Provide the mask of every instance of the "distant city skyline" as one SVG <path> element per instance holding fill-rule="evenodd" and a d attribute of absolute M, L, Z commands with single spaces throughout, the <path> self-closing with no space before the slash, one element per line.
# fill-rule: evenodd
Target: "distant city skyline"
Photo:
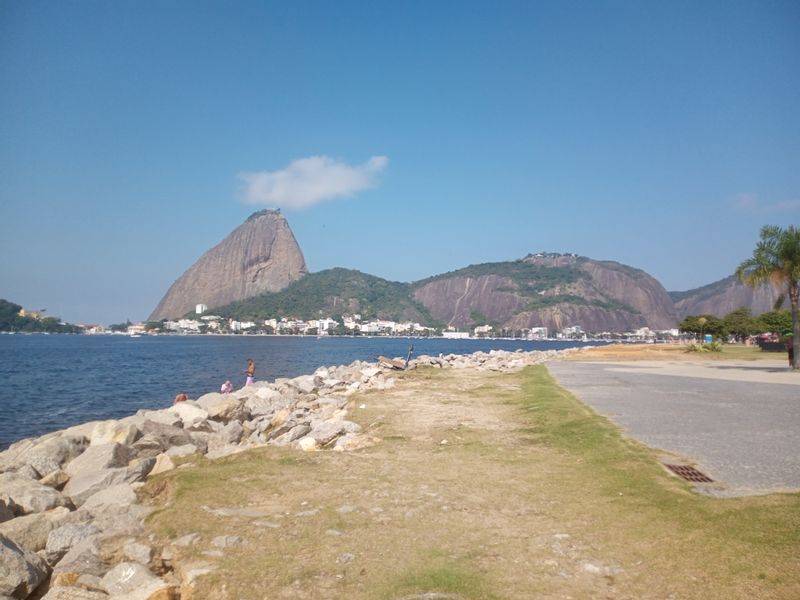
<path fill-rule="evenodd" d="M 172 283 L 200 257 L 259 208 L 281 208 L 313 272 L 343 266 L 395 281 L 410 282 L 477 263 L 513 260 L 541 251 L 570 253 L 623 263 L 646 271 L 671 291 L 688 290 L 724 278 L 752 253 L 762 224 L 800 225 L 800 4 L 796 2 L 466 2 L 176 2 L 165 3 L 44 2 L 0 3 L 0 297 L 73 323 L 110 323 L 145 320 Z"/>

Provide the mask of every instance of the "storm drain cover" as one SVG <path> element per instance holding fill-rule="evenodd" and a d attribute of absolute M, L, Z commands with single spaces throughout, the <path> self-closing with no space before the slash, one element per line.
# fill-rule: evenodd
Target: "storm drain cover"
<path fill-rule="evenodd" d="M 703 483 L 714 482 L 711 478 L 689 465 L 680 465 L 664 464 L 667 468 L 680 477 L 688 481 L 698 483 Z"/>

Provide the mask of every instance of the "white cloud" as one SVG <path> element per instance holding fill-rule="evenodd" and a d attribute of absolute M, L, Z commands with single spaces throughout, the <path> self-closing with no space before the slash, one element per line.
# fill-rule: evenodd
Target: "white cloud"
<path fill-rule="evenodd" d="M 734 200 L 734 205 L 737 209 L 749 212 L 764 213 L 790 212 L 800 210 L 800 199 L 792 199 L 768 204 L 762 202 L 756 194 L 752 193 L 739 193 Z"/>
<path fill-rule="evenodd" d="M 327 200 L 351 196 L 357 192 L 377 186 L 378 177 L 388 164 L 388 159 L 384 156 L 374 156 L 361 165 L 352 166 L 327 156 L 313 156 L 294 160 L 283 170 L 240 173 L 237 177 L 242 183 L 242 198 L 245 203 L 263 205 L 273 208 L 303 209 Z"/>

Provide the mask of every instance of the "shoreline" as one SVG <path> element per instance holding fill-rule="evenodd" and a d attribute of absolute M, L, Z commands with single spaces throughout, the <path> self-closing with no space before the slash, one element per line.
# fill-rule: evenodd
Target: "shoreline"
<path fill-rule="evenodd" d="M 0 557 L 7 572 L 15 574 L 10 582 L 0 578 L 0 594 L 24 599 L 33 596 L 47 600 L 62 597 L 57 588 L 74 587 L 104 591 L 96 598 L 112 597 L 135 570 L 135 588 L 126 591 L 146 599 L 157 593 L 174 598 L 199 575 L 151 570 L 155 551 L 131 540 L 143 532 L 142 523 L 151 510 L 139 503 L 136 492 L 149 477 L 178 468 L 184 456 L 199 455 L 212 461 L 253 449 L 275 446 L 303 452 L 322 451 L 348 452 L 373 445 L 379 440 L 347 418 L 349 411 L 364 407 L 354 400 L 360 392 L 391 389 L 401 372 L 385 360 L 374 363 L 360 361 L 334 367 L 319 367 L 311 374 L 256 383 L 225 394 L 214 392 L 158 410 L 143 410 L 122 419 L 90 422 L 15 442 L 0 455 L 0 541 L 5 550 Z M 527 352 L 498 350 L 436 357 L 421 355 L 408 362 L 407 371 L 424 367 L 438 369 L 472 369 L 489 372 L 509 372 L 581 352 L 581 348 Z M 106 556 L 117 556 L 117 565 L 110 564 Z"/>

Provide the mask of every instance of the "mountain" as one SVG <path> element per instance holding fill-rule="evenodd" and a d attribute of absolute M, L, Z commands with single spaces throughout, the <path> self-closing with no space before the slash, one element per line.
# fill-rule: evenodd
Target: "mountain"
<path fill-rule="evenodd" d="M 361 313 L 362 319 L 388 319 L 398 321 L 433 322 L 428 310 L 413 298 L 410 284 L 390 281 L 354 270 L 334 268 L 307 275 L 279 292 L 265 294 L 216 309 L 214 313 L 224 317 L 248 319 L 263 319 L 279 317 L 286 317 L 308 320 L 323 316 Z"/>
<path fill-rule="evenodd" d="M 743 284 L 734 275 L 695 289 L 682 292 L 668 292 L 674 303 L 678 318 L 682 319 L 689 315 L 696 315 L 709 314 L 720 318 L 737 309 L 743 307 L 748 307 L 755 316 L 773 309 L 780 293 L 772 285 L 766 284 L 752 288 Z M 788 300 L 784 300 L 783 307 L 788 307 Z"/>
<path fill-rule="evenodd" d="M 482 322 L 509 329 L 547 327 L 552 331 L 579 324 L 585 331 L 626 331 L 646 326 L 656 330 L 676 327 L 677 321 L 672 302 L 661 284 L 643 271 L 611 261 L 598 261 L 572 254 L 556 254 L 538 253 L 516 261 L 474 265 L 414 283 L 414 298 L 427 308 L 434 318 L 449 325 L 461 328 L 469 327 Z"/>
<path fill-rule="evenodd" d="M 178 318 L 193 310 L 197 304 L 206 304 L 210 309 L 269 292 L 278 292 L 308 273 L 303 255 L 286 220 L 279 211 L 265 210 L 253 214 L 222 241 L 202 255 L 184 274 L 174 282 L 151 315 L 150 320 Z"/>
<path fill-rule="evenodd" d="M 392 282 L 354 270 L 332 269 L 308 275 L 279 292 L 265 294 L 214 310 L 220 316 L 244 319 L 263 319 L 284 316 L 307 320 L 322 315 L 361 313 L 363 319 L 380 318 L 401 321 L 410 320 L 429 325 L 450 325 L 463 329 L 489 323 L 498 328 L 518 330 L 533 327 L 548 327 L 551 331 L 578 324 L 586 331 L 624 331 L 646 326 L 656 329 L 672 328 L 677 322 L 671 300 L 658 282 L 642 271 L 613 262 L 597 261 L 573 255 L 537 254 L 515 261 L 479 264 L 412 283 Z"/>

